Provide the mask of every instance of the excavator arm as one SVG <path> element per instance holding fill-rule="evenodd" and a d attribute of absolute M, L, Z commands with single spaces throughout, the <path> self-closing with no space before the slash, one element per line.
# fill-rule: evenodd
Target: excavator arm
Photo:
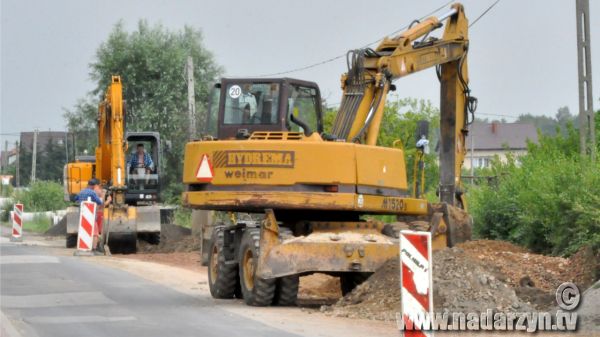
<path fill-rule="evenodd" d="M 122 93 L 122 85 L 120 76 L 113 76 L 110 84 L 107 90 L 103 101 L 99 105 L 97 120 L 98 130 L 98 145 L 96 149 L 96 175 L 103 185 L 109 185 L 113 196 L 113 201 L 115 206 L 121 206 L 125 205 L 124 192 L 126 188 L 125 177 L 125 149 L 124 132 L 125 114 Z"/>
<path fill-rule="evenodd" d="M 435 66 L 441 83 L 440 111 L 441 115 L 440 164 L 440 201 L 455 205 L 455 196 L 459 196 L 459 205 L 465 206 L 455 188 L 460 185 L 460 172 L 466 153 L 465 140 L 469 121 L 468 112 L 473 113 L 476 105 L 476 99 L 470 96 L 468 84 L 467 55 L 469 43 L 468 36 L 468 24 L 462 4 L 454 4 L 449 12 L 439 18 L 431 17 L 419 22 L 415 21 L 410 28 L 397 36 L 385 39 L 374 49 L 362 49 L 350 51 L 347 58 L 349 71 L 342 76 L 343 99 L 332 129 L 331 137 L 351 142 L 357 142 L 369 145 L 376 145 L 387 95 L 392 87 L 392 81 Z M 428 37 L 431 32 L 441 27 L 443 21 L 447 21 L 441 38 Z"/>

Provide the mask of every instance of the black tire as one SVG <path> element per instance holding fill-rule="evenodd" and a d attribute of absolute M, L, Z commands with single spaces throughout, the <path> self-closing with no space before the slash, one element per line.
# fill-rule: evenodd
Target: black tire
<path fill-rule="evenodd" d="M 292 275 L 290 276 L 282 277 L 277 279 L 273 304 L 280 306 L 297 306 L 297 300 L 299 284 L 299 275 Z M 292 230 L 286 227 L 279 227 L 279 237 L 280 241 L 290 238 L 294 237 Z"/>
<path fill-rule="evenodd" d="M 224 228 L 216 228 L 211 239 L 208 260 L 208 276 L 210 292 L 213 298 L 222 299 L 231 299 L 234 297 L 236 288 L 237 276 L 237 264 L 232 261 L 227 261 L 226 256 L 226 248 L 224 245 Z"/>
<path fill-rule="evenodd" d="M 277 279 L 276 284 L 275 293 L 273 301 L 273 305 L 284 306 L 297 306 L 297 301 L 299 285 L 299 275 L 292 275 L 290 276 L 282 277 Z"/>
<path fill-rule="evenodd" d="M 116 234 L 110 233 L 109 236 L 108 244 L 111 254 L 135 254 L 137 250 L 137 234 Z"/>
<path fill-rule="evenodd" d="M 242 293 L 245 303 L 252 306 L 267 306 L 272 303 L 275 293 L 275 279 L 263 279 L 256 276 L 256 270 L 259 253 L 260 229 L 256 228 L 250 228 L 245 230 L 241 240 L 238 258 L 239 270 L 239 275 Z"/>
<path fill-rule="evenodd" d="M 77 241 L 78 235 L 76 234 L 67 234 L 66 237 L 66 248 L 75 248 L 77 245 Z"/>
<path fill-rule="evenodd" d="M 340 276 L 340 282 L 342 294 L 344 296 L 351 292 L 355 288 L 362 283 L 367 280 L 372 273 L 350 272 L 348 273 L 342 273 Z"/>

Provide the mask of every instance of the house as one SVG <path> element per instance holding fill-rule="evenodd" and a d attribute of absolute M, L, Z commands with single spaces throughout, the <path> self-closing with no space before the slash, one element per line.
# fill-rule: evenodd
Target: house
<path fill-rule="evenodd" d="M 498 122 L 486 123 L 481 123 L 475 122 L 469 128 L 469 133 L 466 140 L 467 146 L 467 155 L 465 159 L 463 167 L 470 170 L 472 166 L 476 168 L 482 168 L 489 167 L 493 158 L 497 155 L 502 161 L 506 161 L 506 156 L 509 152 L 516 156 L 519 156 L 527 153 L 527 141 L 537 143 L 538 137 L 536 128 L 533 124 L 525 123 L 502 123 Z"/>

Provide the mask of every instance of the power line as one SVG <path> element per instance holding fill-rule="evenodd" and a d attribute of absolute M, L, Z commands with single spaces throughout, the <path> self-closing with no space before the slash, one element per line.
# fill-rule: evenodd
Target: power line
<path fill-rule="evenodd" d="M 291 73 L 305 70 L 320 66 L 334 61 L 342 58 L 346 56 L 345 53 L 328 59 L 308 65 L 281 72 L 260 75 L 256 77 L 265 77 L 278 76 Z M 452 0 L 445 3 L 441 6 L 419 18 L 420 21 L 434 14 L 447 6 L 455 0 Z M 411 25 L 406 25 L 385 36 L 391 36 L 396 34 L 408 28 Z M 362 48 L 368 47 L 380 41 L 382 39 L 378 39 L 365 45 Z"/>
<path fill-rule="evenodd" d="M 500 2 L 500 0 L 497 0 L 491 5 L 474 20 L 469 26 L 469 28 L 473 26 L 476 23 L 491 10 L 494 6 Z"/>
<path fill-rule="evenodd" d="M 278 76 L 296 72 L 306 70 L 320 66 L 337 60 L 342 58 L 346 56 L 346 54 L 342 54 L 334 57 L 329 58 L 322 61 L 285 71 L 274 73 L 260 75 L 255 77 L 265 77 Z M 470 28 L 474 25 L 490 11 L 494 7 L 501 1 L 497 0 L 483 11 L 469 26 Z M 422 20 L 436 13 L 446 7 L 455 0 L 452 0 L 445 3 L 439 7 L 419 18 L 418 20 Z M 408 28 L 411 25 L 406 25 L 386 35 L 387 36 L 392 36 Z M 382 39 L 378 39 L 365 45 L 362 48 L 368 47 L 380 41 Z"/>

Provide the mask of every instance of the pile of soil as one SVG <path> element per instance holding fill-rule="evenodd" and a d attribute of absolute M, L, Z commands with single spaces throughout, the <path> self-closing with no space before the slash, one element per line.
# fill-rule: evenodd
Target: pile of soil
<path fill-rule="evenodd" d="M 67 225 L 67 217 L 63 216 L 59 222 L 55 225 L 51 226 L 49 229 L 44 232 L 44 235 L 49 236 L 62 236 L 66 235 Z"/>
<path fill-rule="evenodd" d="M 556 309 L 555 292 L 558 286 L 564 282 L 575 282 L 582 291 L 598 279 L 600 268 L 600 257 L 589 248 L 583 248 L 569 259 L 560 257 L 546 256 L 532 253 L 521 247 L 502 241 L 479 240 L 466 242 L 453 248 L 434 252 L 433 261 L 434 305 L 436 311 L 447 310 L 453 312 L 484 311 L 489 308 L 501 311 L 525 311 L 529 310 L 550 311 Z M 332 306 L 324 306 L 321 310 L 339 316 L 358 317 L 382 320 L 395 320 L 395 312 L 399 312 L 400 293 L 399 280 L 399 261 L 395 259 L 389 261 L 366 281 Z"/>
<path fill-rule="evenodd" d="M 520 299 L 516 294 L 514 290 L 498 279 L 497 274 L 488 269 L 480 262 L 471 258 L 460 247 L 434 252 L 433 260 L 434 306 L 436 311 L 447 310 L 451 312 L 481 312 L 490 308 L 500 311 L 517 311 L 532 310 L 531 306 Z M 387 262 L 364 283 L 359 286 L 332 306 L 322 307 L 322 311 L 338 316 L 394 321 L 396 313 L 400 311 L 399 261 L 394 259 Z"/>
<path fill-rule="evenodd" d="M 184 252 L 189 252 L 199 250 L 201 244 L 191 236 L 191 229 L 172 224 L 162 224 L 161 226 L 160 243 L 157 245 L 151 244 L 143 240 L 138 240 L 138 253 L 161 253 Z"/>
<path fill-rule="evenodd" d="M 578 323 L 582 330 L 587 331 L 600 331 L 600 280 L 594 284 L 582 294 L 581 302 L 577 310 L 579 317 L 579 323 Z"/>
<path fill-rule="evenodd" d="M 325 274 L 316 273 L 310 275 L 301 277 L 300 280 L 298 295 L 298 302 L 300 306 L 306 306 L 328 304 L 333 304 L 342 296 L 339 277 L 330 276 Z"/>

